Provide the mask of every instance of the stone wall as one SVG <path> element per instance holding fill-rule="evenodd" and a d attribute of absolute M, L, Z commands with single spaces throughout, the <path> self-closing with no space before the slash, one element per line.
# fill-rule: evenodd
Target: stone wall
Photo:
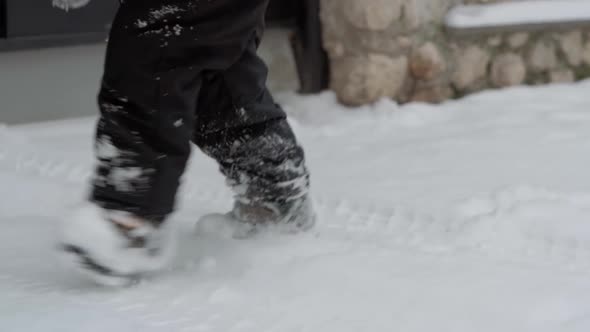
<path fill-rule="evenodd" d="M 509 0 L 322 0 L 323 41 L 331 63 L 331 87 L 337 94 L 341 102 L 348 105 L 358 105 L 372 102 L 384 97 L 389 97 L 401 102 L 417 101 L 438 102 L 484 89 L 504 87 L 523 84 L 541 84 L 551 82 L 567 82 L 590 77 L 590 29 L 582 30 L 512 31 L 464 36 L 447 34 L 442 23 L 446 14 L 451 7 L 458 4 L 500 2 Z"/>

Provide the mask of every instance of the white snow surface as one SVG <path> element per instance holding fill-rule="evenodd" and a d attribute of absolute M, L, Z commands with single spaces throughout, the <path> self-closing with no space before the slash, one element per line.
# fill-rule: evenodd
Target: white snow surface
<path fill-rule="evenodd" d="M 0 332 L 99 332 L 158 331 L 313 332 L 384 331 L 423 332 L 590 331 L 590 80 L 582 83 L 486 92 L 440 105 L 411 104 L 399 107 L 389 100 L 355 110 L 338 106 L 331 92 L 311 97 L 284 95 L 279 98 L 291 115 L 291 121 L 307 151 L 320 218 L 317 228 L 303 235 L 264 234 L 247 240 L 233 240 L 215 232 L 195 234 L 195 222 L 204 214 L 226 211 L 231 205 L 231 196 L 213 162 L 195 151 L 183 188 L 179 210 L 173 219 L 182 230 L 179 256 L 165 273 L 155 275 L 130 288 L 116 290 L 99 288 L 61 269 L 53 253 L 56 225 L 86 194 L 87 179 L 93 168 L 92 142 L 94 118 L 0 128 Z"/>
<path fill-rule="evenodd" d="M 530 0 L 476 5 L 459 5 L 450 10 L 446 17 L 446 24 L 451 27 L 462 28 L 492 27 L 496 26 L 530 24 L 556 23 L 584 21 L 590 21 L 590 1 L 586 0 Z"/>

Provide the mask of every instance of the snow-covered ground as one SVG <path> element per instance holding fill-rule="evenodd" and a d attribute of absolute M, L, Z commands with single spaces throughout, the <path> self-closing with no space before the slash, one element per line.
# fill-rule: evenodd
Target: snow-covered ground
<path fill-rule="evenodd" d="M 229 209 L 232 199 L 213 163 L 195 152 L 183 190 L 181 208 L 174 219 L 184 228 L 180 255 L 168 272 L 125 290 L 100 289 L 61 270 L 52 256 L 54 226 L 62 214 L 81 199 L 92 164 L 91 150 L 92 118 L 0 128 L 0 332 L 99 332 L 158 331 L 312 332 L 385 331 L 422 332 L 590 331 L 590 81 L 577 84 L 487 92 L 437 106 L 414 104 L 399 107 L 388 101 L 354 111 L 337 106 L 331 93 L 305 98 L 286 94 L 280 98 L 292 116 L 293 124 L 307 150 L 321 221 L 316 230 L 300 236 L 264 235 L 249 240 L 232 240 L 213 234 L 194 234 L 194 223 L 202 214 Z"/>

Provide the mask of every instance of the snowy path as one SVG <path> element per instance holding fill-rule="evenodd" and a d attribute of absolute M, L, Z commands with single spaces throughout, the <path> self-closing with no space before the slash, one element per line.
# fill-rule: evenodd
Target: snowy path
<path fill-rule="evenodd" d="M 54 222 L 84 194 L 85 179 L 92 167 L 90 144 L 92 120 L 88 119 L 0 128 L 0 219 L 3 227 L 0 236 L 0 331 L 174 331 L 326 331 L 589 331 L 590 319 L 590 135 L 590 83 L 490 92 L 438 106 L 408 105 L 400 108 L 386 101 L 356 112 L 347 112 L 335 104 L 332 95 L 304 98 L 286 95 L 281 98 L 293 116 L 294 125 L 307 150 L 322 221 L 315 231 L 301 236 L 263 236 L 243 241 L 230 240 L 211 234 L 192 234 L 193 222 L 204 213 L 227 210 L 231 197 L 211 161 L 195 153 L 183 190 L 181 209 L 175 218 L 184 229 L 181 254 L 167 273 L 120 292 L 93 287 L 61 271 L 51 255 Z"/>

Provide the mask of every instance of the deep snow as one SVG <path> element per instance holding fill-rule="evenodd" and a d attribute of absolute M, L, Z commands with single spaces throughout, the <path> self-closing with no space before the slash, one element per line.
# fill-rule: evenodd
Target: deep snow
<path fill-rule="evenodd" d="M 230 240 L 218 234 L 194 234 L 194 222 L 205 213 L 224 211 L 231 206 L 231 197 L 213 163 L 195 150 L 182 192 L 180 211 L 174 219 L 183 229 L 180 254 L 168 272 L 145 281 L 138 285 L 117 291 L 98 288 L 61 270 L 52 256 L 54 225 L 85 193 L 86 178 L 92 168 L 91 142 L 93 118 L 0 128 L 0 291 L 0 332 L 135 331 L 278 331 L 344 332 L 349 331 L 497 331 L 588 331 L 590 327 L 590 99 L 590 81 L 576 84 L 487 92 L 437 106 L 416 104 L 400 107 L 387 100 L 355 111 L 339 107 L 330 93 L 312 97 L 280 96 L 307 151 L 321 217 L 318 227 L 308 234 L 293 236 L 266 234 L 247 240 Z"/>

